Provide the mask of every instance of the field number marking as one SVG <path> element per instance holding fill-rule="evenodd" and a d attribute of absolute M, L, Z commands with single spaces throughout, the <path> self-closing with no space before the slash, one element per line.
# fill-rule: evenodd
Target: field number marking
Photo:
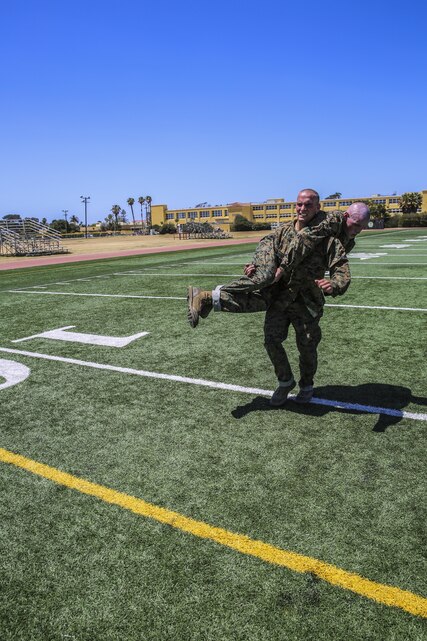
<path fill-rule="evenodd" d="M 381 245 L 380 248 L 391 248 L 400 249 L 410 247 L 410 245 L 404 244 L 389 244 L 385 245 Z"/>
<path fill-rule="evenodd" d="M 2 359 L 0 359 L 0 378 L 4 378 L 6 382 L 0 383 L 0 390 L 13 386 L 25 380 L 30 374 L 30 369 L 26 366 L 18 362 Z"/>
<path fill-rule="evenodd" d="M 97 345 L 120 348 L 126 346 L 137 339 L 148 335 L 150 332 L 141 332 L 130 336 L 120 337 L 65 331 L 66 330 L 74 328 L 76 326 L 67 326 L 11 341 L 13 343 L 17 343 L 39 338 L 44 338 L 69 342 L 75 342 L 85 344 Z"/>
<path fill-rule="evenodd" d="M 202 539 L 206 539 L 239 552 L 288 569 L 300 573 L 311 573 L 328 583 L 385 605 L 398 608 L 417 616 L 427 618 L 427 599 L 409 591 L 396 587 L 379 583 L 315 558 L 279 548 L 259 540 L 193 519 L 174 511 L 164 508 L 127 494 L 86 480 L 4 449 L 0 447 L 0 461 L 23 469 L 41 477 L 84 494 L 95 497 L 109 504 L 115 505 L 141 516 L 149 518 Z"/>
<path fill-rule="evenodd" d="M 361 252 L 359 253 L 351 253 L 350 258 L 363 260 L 367 260 L 375 258 L 381 258 L 379 257 L 387 256 L 387 253 L 367 253 Z"/>

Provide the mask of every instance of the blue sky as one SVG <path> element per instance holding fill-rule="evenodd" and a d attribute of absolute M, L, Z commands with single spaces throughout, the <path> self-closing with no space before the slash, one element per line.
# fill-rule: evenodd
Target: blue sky
<path fill-rule="evenodd" d="M 426 2 L 362 1 L 357 3 L 259 0 L 196 1 L 92 0 L 81 1 L 17 0 L 3 7 L 0 23 L 1 83 L 0 120 L 2 146 L 0 173 L 0 217 L 8 213 L 51 218 L 60 217 L 62 209 L 83 217 L 80 195 L 90 195 L 89 221 L 102 220 L 116 203 L 127 209 L 126 198 L 151 195 L 154 203 L 165 203 L 171 208 L 188 207 L 206 201 L 213 205 L 237 201 L 260 201 L 277 196 L 292 200 L 300 187 L 314 187 L 324 197 L 336 190 L 349 197 L 427 189 L 427 81 Z"/>

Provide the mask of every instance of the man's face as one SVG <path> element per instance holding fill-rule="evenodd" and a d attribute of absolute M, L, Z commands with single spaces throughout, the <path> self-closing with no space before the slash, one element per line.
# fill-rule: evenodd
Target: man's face
<path fill-rule="evenodd" d="M 314 217 L 320 209 L 320 204 L 316 196 L 309 192 L 303 191 L 298 194 L 296 206 L 297 219 L 300 224 L 307 225 Z"/>
<path fill-rule="evenodd" d="M 346 211 L 345 218 L 346 226 L 346 230 L 347 234 L 351 239 L 358 235 L 361 231 L 367 227 L 367 220 L 362 221 L 353 219 L 351 215 Z"/>

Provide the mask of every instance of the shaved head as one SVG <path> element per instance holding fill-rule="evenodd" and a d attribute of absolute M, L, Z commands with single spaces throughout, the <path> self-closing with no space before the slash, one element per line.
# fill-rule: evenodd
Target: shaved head
<path fill-rule="evenodd" d="M 354 202 L 347 210 L 347 211 L 352 220 L 360 222 L 368 222 L 370 215 L 368 206 L 364 203 L 360 202 Z"/>
<path fill-rule="evenodd" d="M 312 189 L 302 189 L 298 194 L 298 198 L 302 195 L 312 197 L 310 198 L 315 198 L 317 201 L 318 202 L 320 201 L 320 197 L 318 192 Z"/>
<path fill-rule="evenodd" d="M 349 206 L 349 207 L 344 214 L 344 217 L 347 233 L 350 238 L 353 238 L 364 229 L 366 229 L 368 225 L 370 215 L 368 206 L 364 203 L 360 202 L 356 202 Z"/>
<path fill-rule="evenodd" d="M 296 204 L 296 211 L 297 215 L 296 228 L 299 230 L 310 222 L 318 212 L 320 209 L 320 202 L 319 195 L 315 190 L 309 189 L 303 189 L 298 194 Z"/>

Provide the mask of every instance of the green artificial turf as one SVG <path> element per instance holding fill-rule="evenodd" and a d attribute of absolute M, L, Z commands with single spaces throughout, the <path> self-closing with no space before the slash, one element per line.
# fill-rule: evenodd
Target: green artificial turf
<path fill-rule="evenodd" d="M 25 364 L 32 372 L 24 382 L 0 391 L 0 446 L 70 473 L 217 526 L 336 565 L 377 582 L 399 587 L 426 597 L 426 527 L 425 421 L 290 402 L 282 409 L 271 409 L 266 396 L 221 390 L 0 352 L 0 358 Z M 0 637 L 2 641 L 224 640 L 427 640 L 425 620 L 377 603 L 304 574 L 277 567 L 73 491 L 1 462 L 2 523 L 0 530 Z M 239 273 L 254 248 L 250 245 L 0 272 L 1 347 L 271 390 L 275 387 L 274 373 L 262 346 L 263 314 L 240 315 L 212 314 L 194 331 L 187 325 L 185 300 L 87 297 L 44 294 L 32 288 L 45 285 L 49 292 L 185 297 L 188 283 L 208 288 L 227 281 L 225 274 Z M 427 312 L 326 307 L 315 392 L 317 397 L 427 414 L 425 329 Z M 427 242 L 414 243 L 410 250 L 383 249 L 379 246 L 424 236 L 420 231 L 363 234 L 355 251 L 389 252 L 370 266 L 369 261 L 352 260 L 352 275 L 427 277 Z M 425 280 L 354 279 L 346 296 L 327 303 L 427 308 Z M 19 344 L 10 341 L 68 325 L 80 332 L 120 336 L 148 330 L 149 335 L 119 349 L 36 338 Z M 287 344 L 297 374 L 297 355 L 292 335 Z M 11 289 L 24 289 L 35 293 L 11 293 Z"/>

